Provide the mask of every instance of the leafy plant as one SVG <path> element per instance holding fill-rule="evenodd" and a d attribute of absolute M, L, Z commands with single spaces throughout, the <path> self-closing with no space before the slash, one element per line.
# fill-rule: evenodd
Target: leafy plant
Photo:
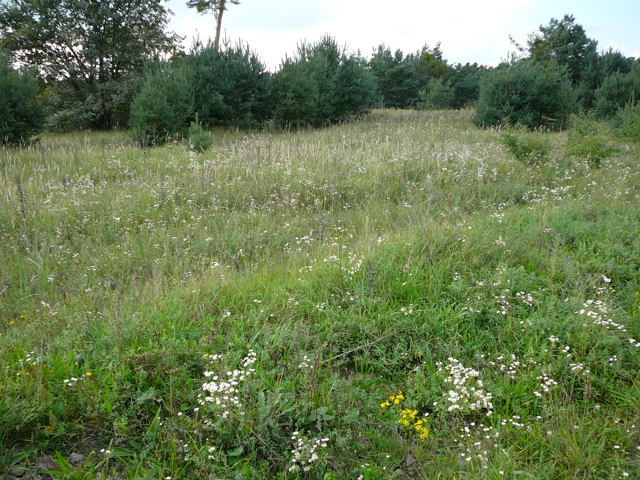
<path fill-rule="evenodd" d="M 550 144 L 545 138 L 523 132 L 513 131 L 515 132 L 502 134 L 500 141 L 508 150 L 515 159 L 528 165 L 547 162 L 550 150 Z"/>

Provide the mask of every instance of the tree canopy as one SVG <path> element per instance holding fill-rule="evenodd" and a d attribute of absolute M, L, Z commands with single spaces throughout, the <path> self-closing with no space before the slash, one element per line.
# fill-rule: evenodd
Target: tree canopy
<path fill-rule="evenodd" d="M 0 48 L 11 56 L 17 63 L 34 68 L 45 81 L 64 85 L 70 89 L 64 93 L 67 98 L 71 95 L 80 103 L 90 98 L 95 109 L 94 126 L 104 127 L 109 125 L 114 93 L 106 86 L 118 81 L 141 69 L 144 63 L 153 58 L 161 57 L 173 50 L 178 37 L 166 31 L 170 13 L 159 0 L 8 0 L 0 4 Z"/>

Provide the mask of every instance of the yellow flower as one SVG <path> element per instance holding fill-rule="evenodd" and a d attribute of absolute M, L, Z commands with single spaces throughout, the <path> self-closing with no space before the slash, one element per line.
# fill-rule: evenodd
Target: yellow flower
<path fill-rule="evenodd" d="M 417 417 L 418 412 L 417 410 L 407 409 L 403 409 L 401 413 L 402 417 L 407 418 L 415 419 L 416 415 Z"/>
<path fill-rule="evenodd" d="M 84 374 L 87 378 L 88 377 L 92 376 L 92 373 L 91 372 L 87 372 Z"/>

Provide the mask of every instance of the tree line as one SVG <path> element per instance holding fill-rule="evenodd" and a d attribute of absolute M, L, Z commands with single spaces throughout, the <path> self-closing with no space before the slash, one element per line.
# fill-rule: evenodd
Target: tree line
<path fill-rule="evenodd" d="M 379 44 L 369 58 L 350 52 L 329 35 L 314 43 L 301 42 L 293 56 L 286 56 L 275 73 L 270 72 L 248 44 L 220 44 L 219 36 L 225 4 L 222 0 L 188 0 L 188 5 L 201 12 L 214 11 L 217 23 L 215 41 L 205 44 L 197 41 L 187 52 L 179 48 L 181 38 L 167 30 L 170 12 L 157 0 L 10 0 L 0 3 L 0 142 L 22 144 L 45 127 L 54 130 L 129 128 L 139 144 L 152 145 L 184 136 L 194 120 L 206 127 L 223 126 L 254 128 L 267 124 L 283 127 L 320 126 L 342 121 L 378 107 L 439 109 L 477 107 L 474 120 L 477 125 L 520 124 L 529 127 L 562 128 L 573 111 L 593 111 L 602 118 L 613 117 L 625 105 L 637 103 L 640 87 L 640 62 L 615 51 L 598 52 L 596 40 L 590 39 L 572 16 L 554 20 L 531 35 L 525 46 L 516 45 L 518 53 L 496 67 L 448 63 L 439 45 L 407 53 Z"/>

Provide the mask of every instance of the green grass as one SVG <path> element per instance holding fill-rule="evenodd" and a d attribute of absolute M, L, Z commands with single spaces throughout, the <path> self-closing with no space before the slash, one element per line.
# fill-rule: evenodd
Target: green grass
<path fill-rule="evenodd" d="M 593 170 L 587 158 L 565 156 L 567 134 L 544 134 L 552 149 L 547 163 L 528 165 L 511 158 L 500 142 L 501 132 L 472 128 L 469 112 L 378 111 L 360 121 L 324 129 L 293 132 L 213 131 L 214 148 L 198 156 L 183 143 L 145 151 L 131 144 L 125 132 L 46 135 L 29 150 L 0 150 L 0 476 L 36 474 L 38 460 L 51 456 L 58 465 L 53 477 L 97 479 L 334 479 L 477 478 L 595 479 L 640 478 L 640 171 L 638 147 L 617 142 L 617 152 Z M 237 369 L 237 404 L 217 393 L 205 401 L 202 385 Z M 303 438 L 299 459 L 317 454 L 308 471 L 291 471 L 296 430 Z M 427 413 L 428 438 L 420 439 L 412 423 Z M 408 427 L 398 423 L 402 409 L 418 410 Z M 397 405 L 381 408 L 391 393 L 406 397 Z M 455 387 L 447 378 L 456 367 L 462 386 Z M 70 465 L 71 453 L 84 455 L 84 465 Z"/>

